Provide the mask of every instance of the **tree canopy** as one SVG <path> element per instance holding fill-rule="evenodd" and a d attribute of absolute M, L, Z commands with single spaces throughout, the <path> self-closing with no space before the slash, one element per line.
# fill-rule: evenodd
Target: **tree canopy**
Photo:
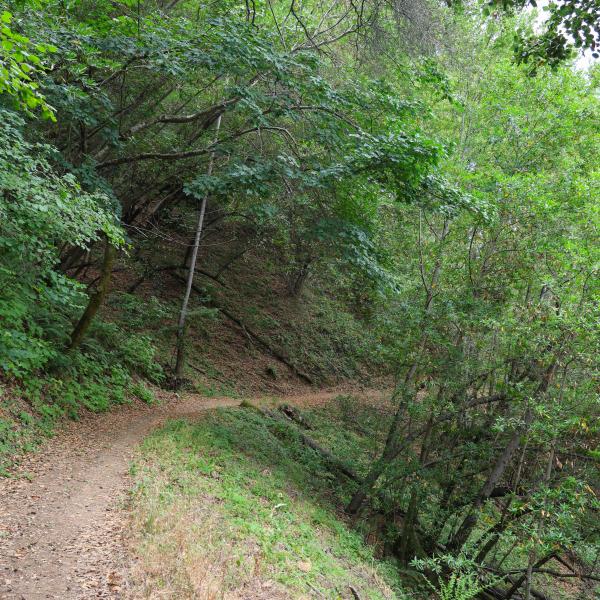
<path fill-rule="evenodd" d="M 403 569 L 420 568 L 437 590 L 456 575 L 486 598 L 546 598 L 536 587 L 540 575 L 582 580 L 581 598 L 592 598 L 599 577 L 598 474 L 599 395 L 600 131 L 599 70 L 594 64 L 586 72 L 573 67 L 574 48 L 596 52 L 600 34 L 598 2 L 574 0 L 548 4 L 541 27 L 530 15 L 533 0 L 449 3 L 384 0 L 223 1 L 209 4 L 190 0 L 98 1 L 13 0 L 0 16 L 0 372 L 10 381 L 49 381 L 36 386 L 55 399 L 66 389 L 60 371 L 71 381 L 120 386 L 123 362 L 159 382 L 181 385 L 185 360 L 173 377 L 154 366 L 146 345 L 138 345 L 97 313 L 108 295 L 111 272 L 121 269 L 140 283 L 169 268 L 177 273 L 176 294 L 185 298 L 179 311 L 177 351 L 184 349 L 190 296 L 206 311 L 216 309 L 210 297 L 196 299 L 203 264 L 196 259 L 217 223 L 234 224 L 235 236 L 223 246 L 223 270 L 253 248 L 265 248 L 290 297 L 301 298 L 307 284 L 344 301 L 369 334 L 368 358 L 393 382 L 385 444 L 361 475 L 345 509 L 354 519 L 380 517 L 385 550 Z M 206 270 L 203 276 L 219 283 L 220 272 Z"/>

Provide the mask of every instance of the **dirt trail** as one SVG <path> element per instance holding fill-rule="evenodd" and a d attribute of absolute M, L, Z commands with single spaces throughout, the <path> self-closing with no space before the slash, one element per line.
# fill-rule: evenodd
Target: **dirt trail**
<path fill-rule="evenodd" d="M 127 586 L 123 577 L 128 559 L 122 540 L 123 522 L 123 502 L 129 485 L 128 467 L 134 448 L 144 436 L 167 419 L 197 416 L 207 409 L 236 405 L 240 402 L 229 398 L 207 398 L 191 395 L 171 401 L 160 407 L 133 406 L 120 408 L 104 415 L 89 416 L 81 421 L 68 423 L 56 438 L 50 441 L 41 452 L 29 456 L 19 469 L 29 477 L 0 480 L 0 599 L 14 600 L 121 598 Z M 324 401 L 334 396 L 333 391 L 309 395 L 314 402 Z M 305 404 L 309 396 L 297 396 L 298 404 Z M 295 397 L 286 397 L 286 401 L 294 402 Z"/>

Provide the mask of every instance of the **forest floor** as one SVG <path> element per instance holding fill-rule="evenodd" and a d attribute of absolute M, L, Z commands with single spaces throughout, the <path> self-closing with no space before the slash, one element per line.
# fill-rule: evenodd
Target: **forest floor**
<path fill-rule="evenodd" d="M 79 421 L 66 423 L 62 430 L 39 451 L 22 461 L 12 477 L 0 480 L 0 599 L 34 600 L 51 598 L 65 600 L 88 598 L 119 598 L 124 590 L 129 557 L 123 540 L 126 523 L 124 507 L 130 485 L 129 467 L 135 448 L 146 435 L 169 419 L 196 418 L 209 409 L 238 405 L 241 401 L 226 397 L 207 398 L 196 394 L 187 394 L 180 397 L 164 393 L 159 406 L 149 406 L 138 403 L 100 415 L 86 415 Z M 325 390 L 299 396 L 285 396 L 285 401 L 292 404 L 323 403 L 341 392 Z"/>

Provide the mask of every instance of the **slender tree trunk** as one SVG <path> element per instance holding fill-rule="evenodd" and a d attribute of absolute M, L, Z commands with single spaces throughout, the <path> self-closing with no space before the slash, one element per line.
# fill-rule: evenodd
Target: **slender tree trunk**
<path fill-rule="evenodd" d="M 175 385 L 176 387 L 181 383 L 185 364 L 185 343 L 186 323 L 189 301 L 193 284 L 195 270 L 206 209 L 207 199 L 206 194 L 202 199 L 198 216 L 195 237 L 190 260 L 187 277 L 186 286 L 179 318 L 177 332 L 177 350 L 175 370 Z M 218 140 L 218 136 L 221 123 L 221 115 L 219 115 L 216 122 L 215 129 L 215 145 Z M 207 173 L 210 177 L 212 173 L 214 161 L 214 152 L 211 152 Z"/>
<path fill-rule="evenodd" d="M 525 589 L 525 596 L 524 600 L 530 600 L 531 596 L 531 589 L 533 569 L 537 558 L 535 545 L 530 552 L 526 576 Z M 548 485 L 551 477 L 555 453 L 556 438 L 554 438 L 550 446 L 546 467 L 543 478 L 544 485 Z M 542 536 L 544 525 L 543 516 L 538 519 L 537 528 L 538 537 Z M 547 498 L 544 503 L 544 508 L 547 509 Z"/>
<path fill-rule="evenodd" d="M 402 533 L 396 548 L 398 556 L 402 564 L 407 565 L 411 559 L 415 556 L 424 554 L 423 548 L 417 532 L 421 483 L 417 480 L 412 489 L 407 511 L 404 521 Z M 431 439 L 433 427 L 433 414 L 428 421 L 421 449 L 419 460 L 419 467 L 422 469 L 428 458 L 431 445 Z M 440 389 L 440 397 L 443 391 Z"/>
<path fill-rule="evenodd" d="M 481 548 L 475 558 L 475 562 L 480 565 L 482 564 L 486 557 L 499 541 L 503 532 L 504 532 L 513 519 L 508 516 L 507 510 L 511 503 L 510 498 L 499 522 L 494 525 L 482 538 L 489 537 L 485 543 Z"/>
<path fill-rule="evenodd" d="M 397 440 L 404 411 L 412 385 L 420 365 L 420 357 L 426 346 L 427 338 L 425 333 L 418 344 L 417 357 L 405 375 L 401 390 L 399 403 L 387 436 L 385 446 L 381 456 L 373 465 L 347 506 L 346 511 L 351 514 L 357 514 L 388 464 L 396 457 L 403 448 L 399 445 Z M 421 245 L 421 227 L 419 227 L 419 249 L 422 281 L 425 291 L 425 300 L 423 310 L 423 321 L 431 311 L 436 288 L 441 274 L 442 258 L 441 253 L 437 258 L 431 276 L 429 284 L 425 281 L 425 266 L 423 260 Z M 449 220 L 445 220 L 439 240 L 443 242 L 449 233 Z M 398 396 L 398 389 L 394 395 Z"/>
<path fill-rule="evenodd" d="M 86 309 L 76 325 L 71 335 L 68 349 L 73 349 L 79 346 L 82 340 L 86 334 L 94 318 L 108 293 L 113 264 L 116 253 L 116 249 L 107 238 L 105 241 L 105 248 L 101 274 L 97 288 L 90 296 Z"/>
<path fill-rule="evenodd" d="M 523 434 L 529 430 L 534 418 L 534 412 L 528 403 L 525 413 L 522 426 L 516 429 L 501 455 L 497 459 L 486 481 L 471 506 L 461 525 L 449 543 L 449 548 L 456 550 L 460 549 L 467 540 L 476 524 L 478 516 L 477 512 L 490 497 L 493 490 L 503 475 L 519 447 Z M 547 368 L 537 389 L 537 396 L 545 394 L 553 378 L 556 366 L 554 362 Z"/>
<path fill-rule="evenodd" d="M 396 553 L 402 565 L 406 566 L 413 557 L 417 555 L 423 555 L 424 553 L 416 530 L 417 526 L 418 512 L 419 492 L 418 483 L 412 489 L 407 511 L 404 520 L 402 533 L 396 545 Z"/>
<path fill-rule="evenodd" d="M 490 497 L 493 490 L 500 479 L 503 475 L 519 446 L 522 435 L 529 427 L 533 419 L 533 412 L 528 405 L 525 415 L 523 426 L 517 429 L 501 454 L 496 461 L 487 479 L 472 505 L 467 515 L 448 545 L 450 549 L 459 549 L 464 545 L 476 524 L 478 516 L 477 512 Z"/>
<path fill-rule="evenodd" d="M 397 388 L 393 396 L 402 396 L 398 402 L 398 406 L 391 425 L 388 431 L 384 448 L 380 458 L 376 460 L 346 507 L 346 511 L 351 514 L 357 514 L 376 483 L 389 463 L 394 459 L 402 448 L 397 441 L 403 414 L 403 407 L 405 406 L 406 394 L 405 388 L 399 391 Z M 405 379 L 404 386 L 416 371 L 416 363 L 411 368 Z"/>
<path fill-rule="evenodd" d="M 506 600 L 510 600 L 525 581 L 527 577 L 527 573 L 529 571 L 533 572 L 533 570 L 539 568 L 549 561 L 556 555 L 554 551 L 537 560 L 527 572 L 517 578 L 512 584 L 510 589 L 507 591 L 505 596 Z"/>

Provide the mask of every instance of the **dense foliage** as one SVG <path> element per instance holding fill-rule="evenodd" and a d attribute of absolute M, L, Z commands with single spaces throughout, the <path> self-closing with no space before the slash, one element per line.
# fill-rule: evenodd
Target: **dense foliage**
<path fill-rule="evenodd" d="M 190 310 L 221 311 L 214 296 L 193 282 L 199 275 L 221 284 L 220 272 L 259 248 L 291 297 L 300 298 L 308 286 L 339 299 L 364 325 L 369 361 L 395 380 L 386 438 L 355 486 L 345 510 L 366 522 L 377 520 L 385 549 L 403 568 L 418 567 L 444 598 L 542 598 L 541 577 L 577 579 L 579 598 L 593 597 L 598 574 L 598 416 L 600 172 L 598 70 L 577 71 L 569 61 L 571 36 L 576 47 L 595 49 L 597 7 L 575 1 L 549 6 L 550 19 L 540 34 L 527 11 L 517 15 L 465 3 L 450 8 L 430 2 L 361 0 L 194 3 L 188 0 L 128 2 L 34 0 L 10 3 L 0 17 L 0 368 L 3 380 L 34 401 L 76 415 L 78 393 L 88 408 L 103 409 L 132 392 L 132 372 L 158 383 L 164 379 L 150 342 L 98 317 L 114 270 L 124 271 L 135 280 L 129 291 L 171 269 L 176 293 L 184 297 L 176 330 L 178 358 L 173 385 L 185 383 L 183 350 Z M 223 260 L 217 271 L 196 262 L 206 240 L 221 222 L 231 226 L 236 238 L 223 245 Z M 290 367 L 307 381 L 312 379 L 297 362 Z M 523 8 L 524 3 L 502 2 L 503 9 Z"/>

